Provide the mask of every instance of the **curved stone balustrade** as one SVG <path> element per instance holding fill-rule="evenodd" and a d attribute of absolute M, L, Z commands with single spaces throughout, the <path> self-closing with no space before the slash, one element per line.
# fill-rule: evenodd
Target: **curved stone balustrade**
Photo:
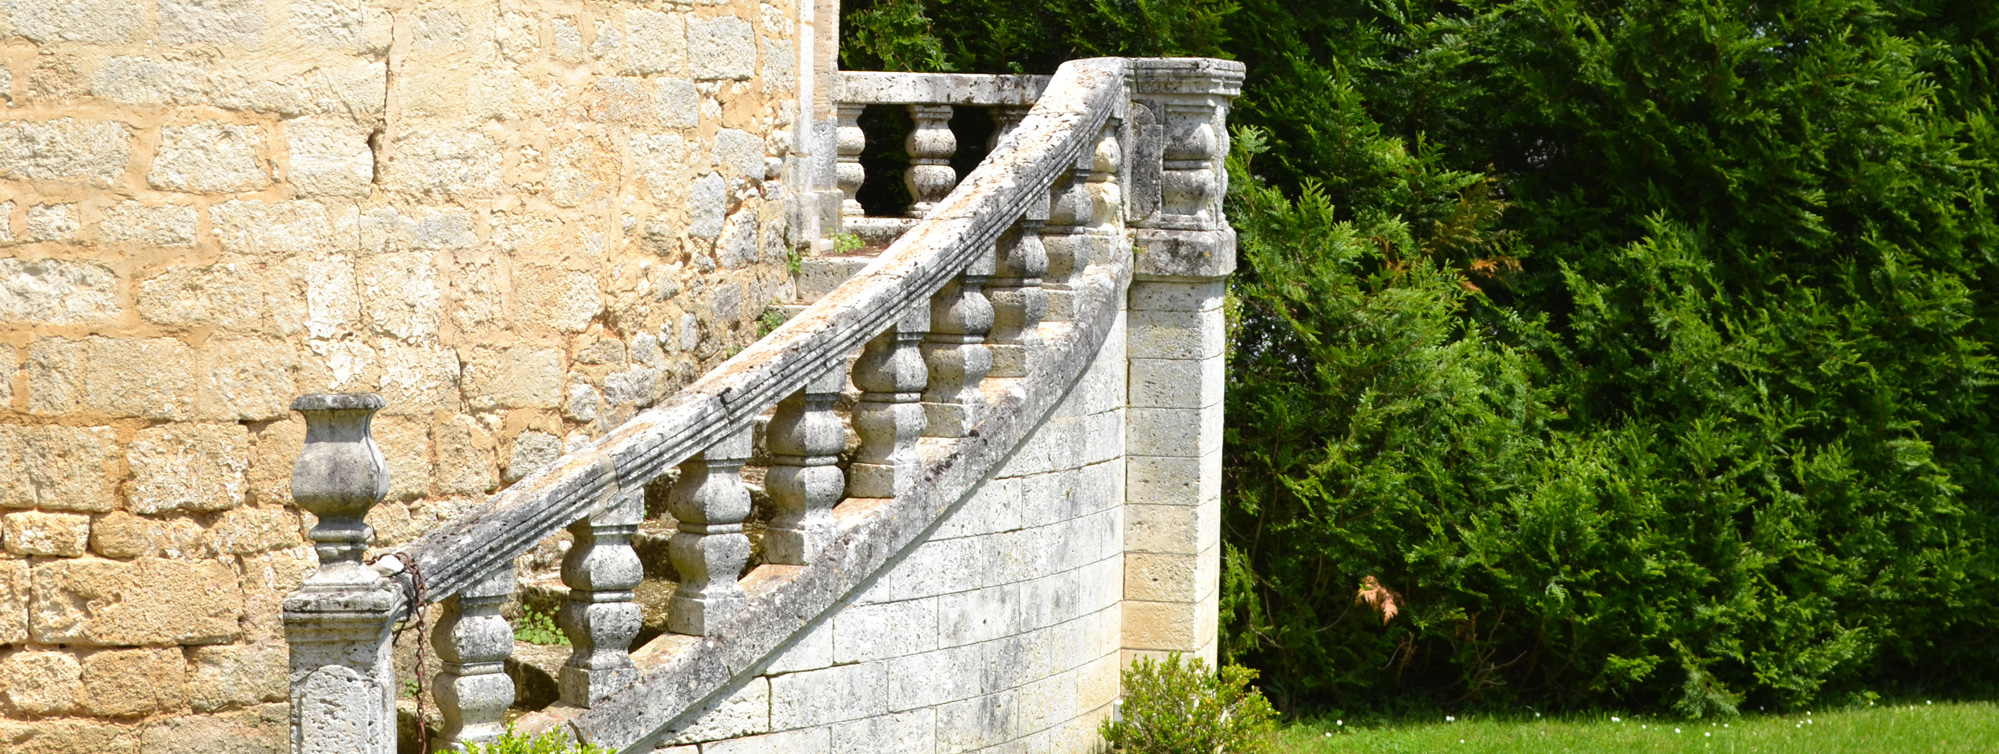
<path fill-rule="evenodd" d="M 447 603 L 434 640 L 447 664 L 437 678 L 445 747 L 492 738 L 515 688 L 497 670 L 508 658 L 498 606 L 513 590 L 513 559 L 564 528 L 576 537 L 561 570 L 569 595 L 559 618 L 575 650 L 561 672 L 561 704 L 520 720 L 527 731 L 560 725 L 594 743 L 625 752 L 662 743 L 867 582 L 1013 455 L 1076 383 L 1111 333 L 1124 327 L 1124 299 L 1136 273 L 1199 287 L 1210 300 L 1232 260 L 1232 236 L 1220 222 L 1219 185 L 1185 191 L 1184 184 L 1217 175 L 1226 144 L 1222 118 L 1241 66 L 1217 60 L 1073 60 L 1052 77 L 969 77 L 993 90 L 982 104 L 1032 108 L 999 139 L 990 156 L 859 274 L 682 391 L 402 549 L 423 575 L 425 601 Z M 632 595 L 642 573 L 630 539 L 643 515 L 642 489 L 679 466 L 669 505 L 677 524 L 669 550 L 681 580 L 667 611 L 668 633 L 635 650 L 640 614 Z M 739 471 L 749 457 L 752 423 L 771 408 L 768 487 L 773 502 L 763 564 L 738 578 L 750 550 L 742 532 L 752 511 Z M 295 750 L 393 750 L 351 729 L 328 726 L 294 730 Z M 962 91 L 967 77 L 848 76 L 845 95 L 873 84 L 876 100 L 895 100 L 897 86 Z M 296 641 L 349 637 L 367 645 L 371 670 L 340 666 L 349 674 L 382 673 L 381 642 L 387 628 L 316 633 L 305 611 L 293 623 Z M 847 429 L 834 409 L 855 353 L 853 429 L 860 441 L 849 469 L 837 465 Z M 848 188 L 849 109 L 842 100 L 838 186 Z M 379 619 L 401 613 L 388 585 L 365 614 Z M 1124 218 L 1140 206 L 1168 219 L 1126 231 Z M 1203 79 L 1205 89 L 1161 93 L 1159 80 Z M 295 687 L 294 705 L 335 704 Z M 294 678 L 312 676 L 295 651 Z M 920 106 L 954 104 L 934 91 Z M 1202 323 L 1220 315 L 1197 307 Z M 1133 237 L 1152 238 L 1133 254 Z M 1139 104 L 1141 94 L 1170 101 Z M 1174 119 L 1209 118 L 1193 127 Z"/>

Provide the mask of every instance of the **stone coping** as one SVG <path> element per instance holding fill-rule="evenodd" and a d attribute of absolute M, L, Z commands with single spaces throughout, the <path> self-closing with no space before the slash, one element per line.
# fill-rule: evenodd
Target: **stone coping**
<path fill-rule="evenodd" d="M 843 104 L 930 104 L 1025 107 L 1034 105 L 1049 86 L 1052 77 L 1032 75 L 953 74 L 889 72 L 848 72 L 839 74 L 839 88 L 833 100 Z"/>

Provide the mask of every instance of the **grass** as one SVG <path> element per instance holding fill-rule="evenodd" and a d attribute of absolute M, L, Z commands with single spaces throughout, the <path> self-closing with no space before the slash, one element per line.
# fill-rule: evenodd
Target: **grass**
<path fill-rule="evenodd" d="M 1983 702 L 1935 704 L 1917 703 L 1779 715 L 1753 714 L 1725 720 L 1691 721 L 1647 717 L 1618 719 L 1606 714 L 1586 716 L 1514 717 L 1467 716 L 1449 720 L 1341 724 L 1333 719 L 1301 721 L 1282 728 L 1275 751 L 1284 754 L 1371 754 L 1448 752 L 1455 754 L 1491 754 L 1591 752 L 1758 754 L 1933 753 L 1979 753 L 1999 751 L 1999 705 Z"/>

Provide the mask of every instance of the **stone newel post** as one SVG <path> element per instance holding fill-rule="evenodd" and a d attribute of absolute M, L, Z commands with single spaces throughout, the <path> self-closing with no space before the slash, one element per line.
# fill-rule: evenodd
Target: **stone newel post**
<path fill-rule="evenodd" d="M 1241 63 L 1203 59 L 1134 59 L 1131 80 L 1131 204 L 1135 265 L 1128 301 L 1127 517 L 1124 635 L 1125 654 L 1181 651 L 1215 662 L 1220 554 L 1220 492 L 1225 364 L 1224 280 L 1235 268 L 1235 235 L 1223 216 L 1228 140 L 1226 114 L 1244 76 Z"/>
<path fill-rule="evenodd" d="M 366 393 L 300 395 L 290 406 L 307 421 L 307 437 L 293 469 L 292 486 L 295 503 L 319 518 L 310 532 L 321 565 L 282 606 L 289 645 L 293 754 L 394 754 L 396 735 L 395 699 L 397 690 L 392 662 L 391 627 L 405 607 L 402 590 L 361 560 L 373 531 L 362 520 L 390 489 L 386 462 L 369 434 L 372 415 L 386 404 L 378 394 Z"/>

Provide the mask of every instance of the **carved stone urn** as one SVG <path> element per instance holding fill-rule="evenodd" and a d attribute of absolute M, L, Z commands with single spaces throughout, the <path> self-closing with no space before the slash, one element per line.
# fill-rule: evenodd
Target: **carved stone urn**
<path fill-rule="evenodd" d="M 319 393 L 301 395 L 292 402 L 291 409 L 302 414 L 307 424 L 307 434 L 291 478 L 292 495 L 299 507 L 317 516 L 317 523 L 310 531 L 321 566 L 305 583 L 306 590 L 373 586 L 384 579 L 361 562 L 373 532 L 364 520 L 369 510 L 386 496 L 391 481 L 385 459 L 371 437 L 371 417 L 387 404 L 381 396 L 373 393 Z"/>

